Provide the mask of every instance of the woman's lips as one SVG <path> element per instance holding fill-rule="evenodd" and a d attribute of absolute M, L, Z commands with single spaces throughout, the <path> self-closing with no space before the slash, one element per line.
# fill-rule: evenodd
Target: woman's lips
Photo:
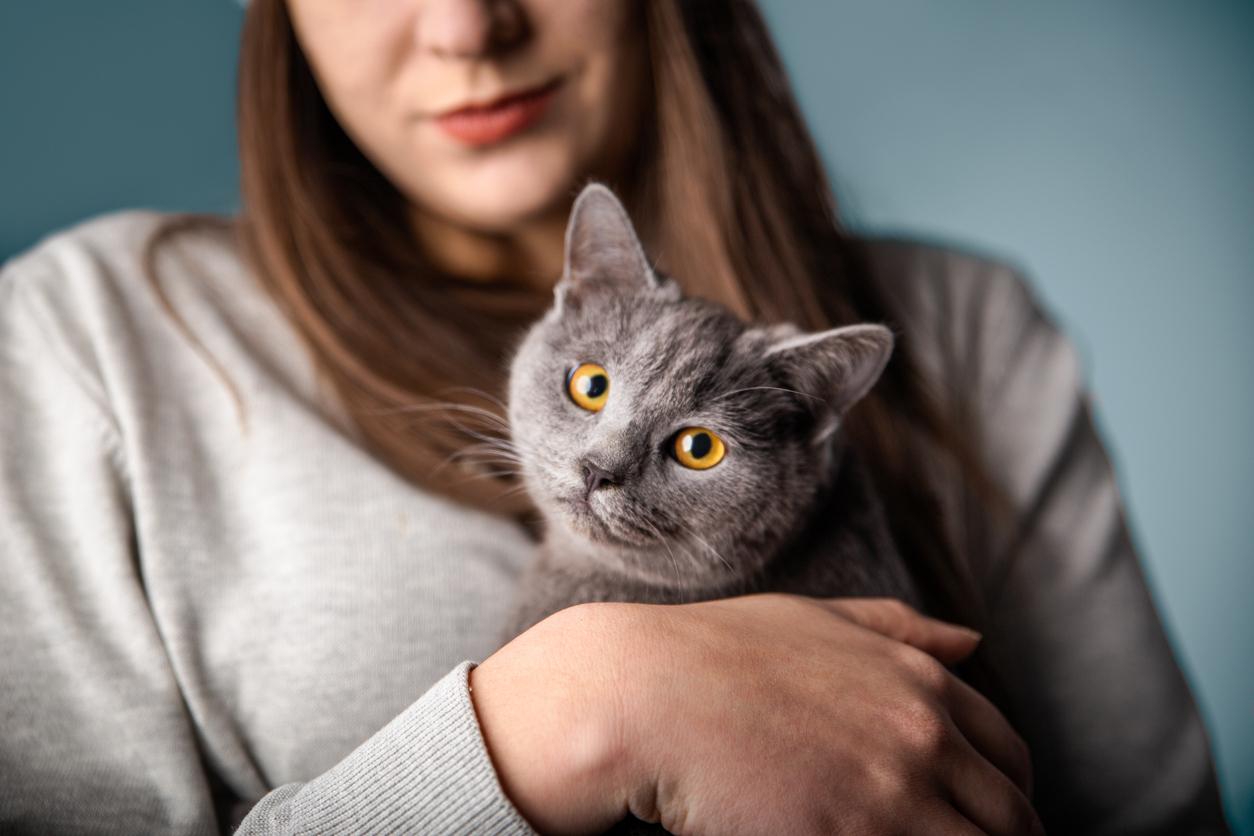
<path fill-rule="evenodd" d="M 558 78 L 540 87 L 501 99 L 489 105 L 467 107 L 443 114 L 435 118 L 436 124 L 455 139 L 467 145 L 478 147 L 495 143 L 522 131 L 535 122 L 544 114 L 560 86 L 562 79 Z"/>

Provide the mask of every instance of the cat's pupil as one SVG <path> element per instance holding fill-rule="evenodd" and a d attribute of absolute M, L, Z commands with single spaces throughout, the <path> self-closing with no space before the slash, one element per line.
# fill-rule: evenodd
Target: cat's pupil
<path fill-rule="evenodd" d="M 708 455 L 712 448 L 713 443 L 708 433 L 703 432 L 691 436 L 690 441 L 690 446 L 688 451 L 694 459 L 701 459 Z"/>
<path fill-rule="evenodd" d="M 593 399 L 600 397 L 607 390 L 608 384 L 608 380 L 606 376 L 602 374 L 598 374 L 583 378 L 585 381 L 583 388 L 586 396 Z"/>

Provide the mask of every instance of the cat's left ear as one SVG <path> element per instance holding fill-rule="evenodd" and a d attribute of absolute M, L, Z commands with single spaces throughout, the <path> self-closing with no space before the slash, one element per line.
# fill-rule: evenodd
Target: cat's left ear
<path fill-rule="evenodd" d="M 628 294 L 659 289 L 663 286 L 649 264 L 633 225 L 625 209 L 610 189 L 598 183 L 591 183 L 584 188 L 574 203 L 566 230 L 564 273 L 555 290 L 558 308 L 568 305 L 576 306 L 584 299 L 595 293 L 617 293 Z"/>
<path fill-rule="evenodd" d="M 814 443 L 822 442 L 835 431 L 841 418 L 853 405 L 863 398 L 880 377 L 892 354 L 894 339 L 892 332 L 882 325 L 861 324 L 814 333 L 781 333 L 765 350 L 764 357 L 781 366 L 789 385 L 806 399 L 818 418 Z"/>

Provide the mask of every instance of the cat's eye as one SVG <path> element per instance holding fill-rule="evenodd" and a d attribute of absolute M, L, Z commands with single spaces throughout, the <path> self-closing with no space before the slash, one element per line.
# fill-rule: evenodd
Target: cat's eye
<path fill-rule="evenodd" d="M 610 383 L 608 374 L 603 367 L 590 363 L 583 363 L 569 373 L 567 381 L 567 391 L 572 401 L 581 408 L 593 412 L 599 412 L 604 406 L 608 397 Z"/>
<path fill-rule="evenodd" d="M 711 430 L 701 427 L 691 427 L 681 430 L 675 437 L 673 443 L 673 455 L 680 464 L 690 469 L 703 470 L 713 467 L 723 460 L 725 453 L 725 446 L 721 438 Z"/>

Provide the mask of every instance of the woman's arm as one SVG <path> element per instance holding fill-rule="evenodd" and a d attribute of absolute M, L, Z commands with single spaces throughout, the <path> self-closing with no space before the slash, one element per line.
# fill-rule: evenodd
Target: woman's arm
<path fill-rule="evenodd" d="M 922 617 L 899 602 L 880 599 L 824 600 L 785 595 L 755 595 L 687 605 L 586 604 L 560 611 L 512 641 L 474 670 L 474 697 L 486 738 L 506 791 L 531 822 L 546 833 L 601 831 L 627 814 L 664 824 L 671 832 L 825 834 L 830 832 L 961 834 L 1028 834 L 1042 831 L 1026 796 L 1031 786 L 1026 749 L 995 708 L 943 667 L 970 654 L 977 638 L 966 630 Z"/>
<path fill-rule="evenodd" d="M 191 717 L 146 594 L 145 566 L 135 547 L 129 472 L 120 434 L 111 415 L 106 386 L 93 358 L 91 334 L 58 316 L 47 306 L 48 293 L 74 294 L 76 277 L 52 273 L 48 263 L 25 258 L 0 271 L 0 683 L 0 831 L 215 833 L 228 827 L 230 812 L 215 808 L 214 766 L 205 761 L 196 723 Z M 259 800 L 238 831 L 242 833 L 435 831 L 533 833 L 501 790 L 477 725 L 466 682 L 468 663 L 461 664 L 334 767 L 306 783 L 281 786 Z"/>
<path fill-rule="evenodd" d="M 466 678 L 474 665 L 464 661 L 438 682 L 406 710 L 327 772 L 308 782 L 283 785 L 262 798 L 243 820 L 236 834 L 343 833 L 480 833 L 535 834 L 533 829 L 503 793 L 478 726 Z"/>
<path fill-rule="evenodd" d="M 943 297 L 934 310 L 947 314 L 938 349 L 951 356 L 949 386 L 973 399 L 980 445 L 994 481 L 1008 493 L 1013 511 L 1006 519 L 974 516 L 968 529 L 967 549 L 982 576 L 991 614 L 985 647 L 1011 697 L 1010 715 L 1031 746 L 1037 779 L 1036 803 L 1047 826 L 1055 833 L 1226 833 L 1206 731 L 1161 624 L 1128 529 L 1113 471 L 1094 427 L 1076 351 L 1037 305 L 1025 281 L 1007 269 L 963 257 L 932 255 L 921 269 L 934 271 L 932 290 Z"/>

